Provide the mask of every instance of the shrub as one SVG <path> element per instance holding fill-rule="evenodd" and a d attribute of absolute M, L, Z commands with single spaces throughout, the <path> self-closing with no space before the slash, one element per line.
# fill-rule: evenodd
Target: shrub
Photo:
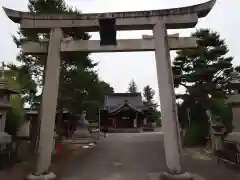
<path fill-rule="evenodd" d="M 12 109 L 7 113 L 7 118 L 6 122 L 5 131 L 13 136 L 15 136 L 17 132 L 21 126 L 23 122 L 24 118 L 23 111 L 23 104 L 20 95 L 12 95 L 11 100 Z"/>
<path fill-rule="evenodd" d="M 205 134 L 202 130 L 204 127 L 200 123 L 194 122 L 186 129 L 186 132 L 184 138 L 184 145 L 189 146 L 200 146 L 205 145 L 206 141 L 206 136 L 207 138 L 206 132 Z"/>
<path fill-rule="evenodd" d="M 225 125 L 227 132 L 231 132 L 232 130 L 232 110 L 230 106 L 225 103 L 225 99 L 211 99 L 212 107 L 211 109 L 213 113 L 214 114 L 220 117 L 220 121 Z"/>

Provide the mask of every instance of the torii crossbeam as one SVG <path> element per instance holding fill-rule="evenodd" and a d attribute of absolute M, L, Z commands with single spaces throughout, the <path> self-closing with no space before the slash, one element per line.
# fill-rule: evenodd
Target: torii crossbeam
<path fill-rule="evenodd" d="M 82 52 L 98 53 L 103 52 L 123 52 L 146 51 L 155 51 L 156 47 L 155 49 L 154 39 L 150 39 L 128 39 L 118 40 L 116 45 L 101 46 L 99 40 L 62 40 L 61 43 L 61 50 L 60 48 L 61 53 Z M 169 37 L 168 39 L 169 49 L 172 50 L 178 50 L 182 49 L 195 48 L 196 46 L 196 38 L 190 37 L 192 38 L 186 37 Z M 42 43 L 34 42 L 27 42 L 22 45 L 22 49 L 23 53 L 28 54 L 47 54 L 48 52 L 48 47 L 49 43 L 48 41 L 46 42 L 40 42 Z"/>

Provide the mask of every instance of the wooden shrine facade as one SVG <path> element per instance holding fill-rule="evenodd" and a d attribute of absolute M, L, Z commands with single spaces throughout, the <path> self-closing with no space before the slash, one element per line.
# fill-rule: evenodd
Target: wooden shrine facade
<path fill-rule="evenodd" d="M 101 127 L 107 127 L 110 129 L 128 129 L 137 128 L 135 129 L 141 128 L 144 124 L 148 124 L 147 123 L 146 111 L 143 104 L 142 98 L 140 93 L 112 93 L 114 94 L 109 94 L 105 96 L 104 109 L 100 111 L 100 121 Z"/>

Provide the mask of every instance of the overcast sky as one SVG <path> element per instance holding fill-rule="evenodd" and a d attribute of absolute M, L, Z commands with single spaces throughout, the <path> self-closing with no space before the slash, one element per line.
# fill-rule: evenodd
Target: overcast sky
<path fill-rule="evenodd" d="M 97 69 L 101 78 L 113 86 L 116 92 L 126 92 L 129 83 L 133 78 L 136 82 L 139 90 L 142 90 L 144 86 L 148 85 L 148 84 L 156 90 L 156 100 L 159 101 L 158 94 L 158 89 L 155 62 L 155 57 L 153 52 L 133 52 L 131 53 L 116 53 L 94 54 L 91 55 L 92 59 L 99 62 Z M 217 3 L 211 12 L 207 17 L 200 20 L 196 28 L 209 28 L 220 33 L 221 37 L 225 38 L 230 50 L 229 55 L 234 56 L 234 64 L 240 64 L 239 46 L 240 18 L 240 0 L 218 0 Z M 76 7 L 84 13 L 93 12 L 125 11 L 162 9 L 176 7 L 191 5 L 204 2 L 208 0 L 66 0 L 67 4 Z M 6 16 L 2 10 L 0 10 L 0 20 L 1 24 L 0 33 L 0 47 L 1 61 L 10 62 L 16 62 L 16 56 L 19 51 L 16 47 L 12 40 L 11 35 L 16 33 L 17 29 L 17 25 L 10 21 Z M 28 0 L 0 0 L 2 6 L 14 9 L 26 11 Z M 151 34 L 151 31 L 133 31 L 131 32 L 118 32 L 118 38 L 141 38 L 142 34 Z M 196 29 L 184 30 L 171 31 L 168 33 L 179 32 L 181 36 L 187 36 Z M 94 33 L 92 39 L 99 39 L 98 34 Z"/>

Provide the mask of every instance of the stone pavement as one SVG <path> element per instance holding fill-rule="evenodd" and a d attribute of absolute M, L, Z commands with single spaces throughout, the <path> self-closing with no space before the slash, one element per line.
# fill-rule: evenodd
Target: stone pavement
<path fill-rule="evenodd" d="M 164 155 L 163 140 L 162 133 L 158 132 L 154 132 L 152 133 L 139 133 L 117 134 L 111 134 L 102 142 L 100 144 L 80 155 L 76 154 L 67 167 L 62 173 L 58 175 L 59 180 L 157 180 L 159 173 L 166 170 Z M 185 171 L 196 173 L 202 176 L 208 180 L 240 180 L 240 172 L 238 173 L 226 168 L 223 164 L 217 165 L 214 159 L 203 154 L 195 149 L 186 150 L 184 154 Z"/>

